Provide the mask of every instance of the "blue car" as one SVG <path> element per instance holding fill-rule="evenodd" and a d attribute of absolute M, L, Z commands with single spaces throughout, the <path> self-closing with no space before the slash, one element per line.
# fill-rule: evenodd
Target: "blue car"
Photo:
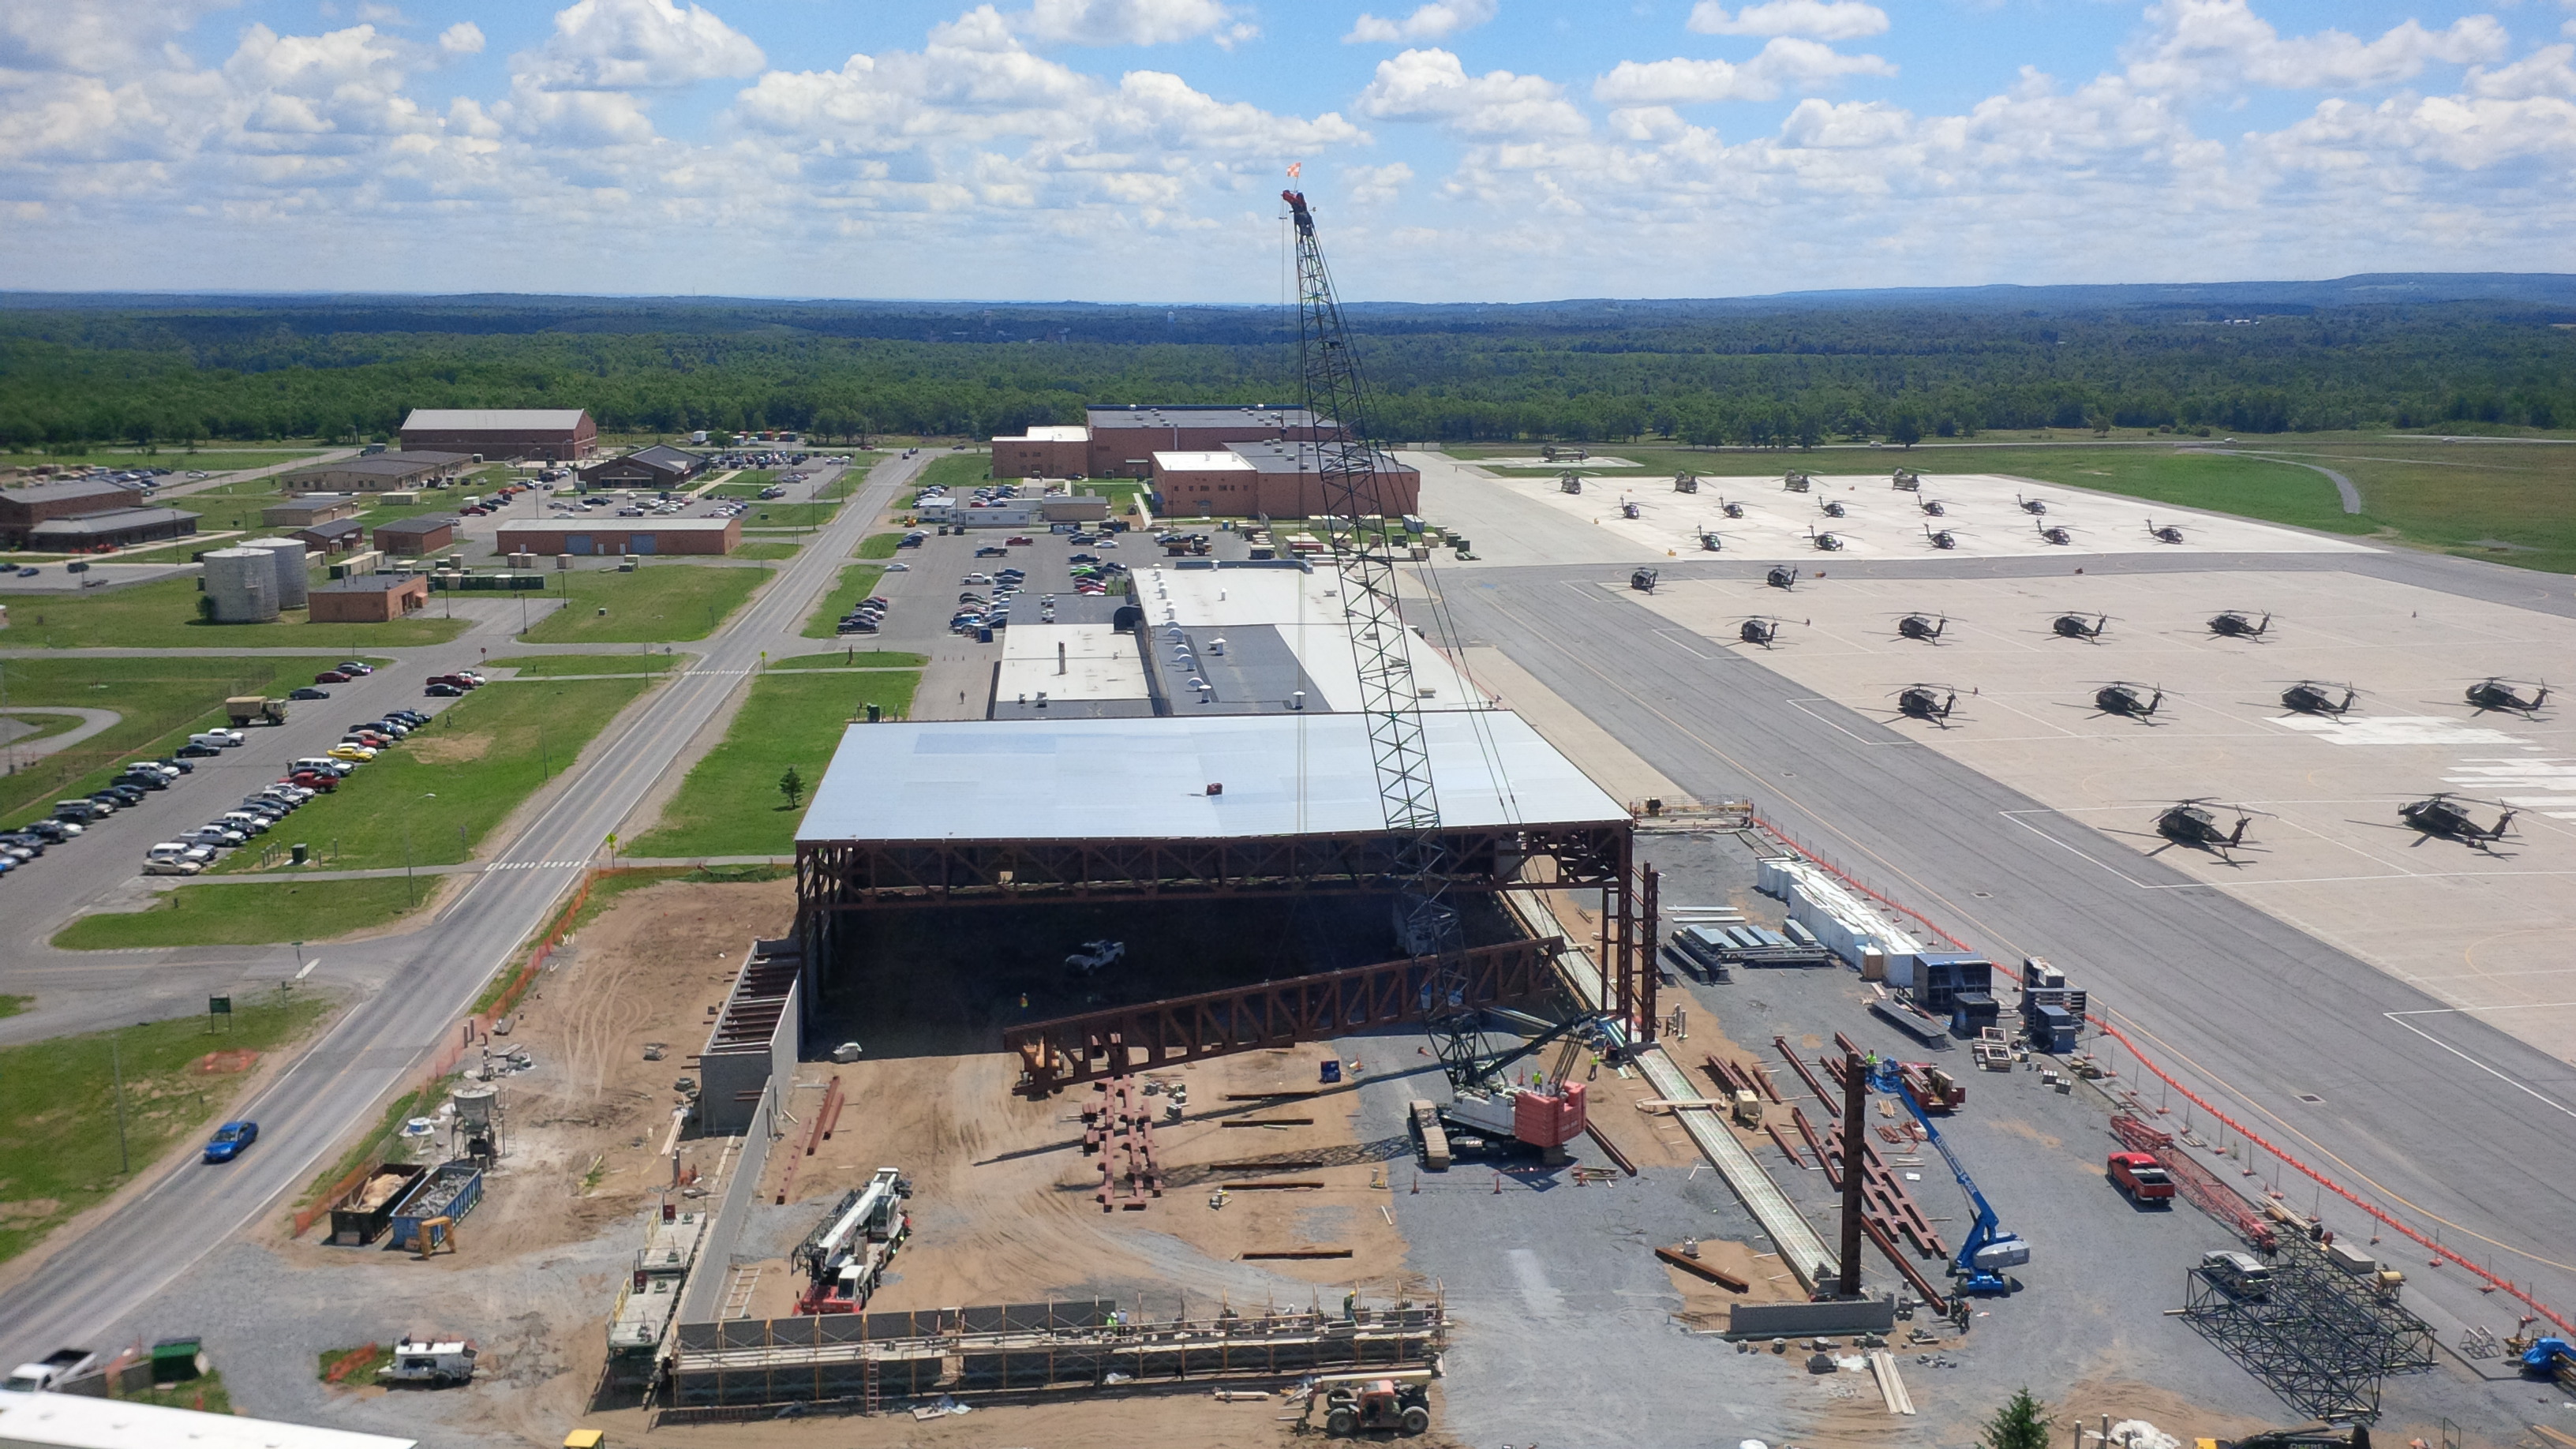
<path fill-rule="evenodd" d="M 258 1123 L 251 1121 L 236 1121 L 223 1124 L 209 1141 L 204 1151 L 204 1162 L 211 1163 L 231 1162 L 258 1139 Z"/>

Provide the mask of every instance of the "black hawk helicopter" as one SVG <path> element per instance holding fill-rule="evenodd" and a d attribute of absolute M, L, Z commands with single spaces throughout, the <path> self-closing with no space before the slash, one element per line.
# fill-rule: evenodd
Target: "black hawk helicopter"
<path fill-rule="evenodd" d="M 1936 530 L 1926 523 L 1925 528 L 1927 540 L 1933 548 L 1944 550 L 1952 550 L 1958 546 L 1958 531 L 1951 529 Z"/>
<path fill-rule="evenodd" d="M 2310 680 L 2301 680 L 2284 689 L 2280 697 L 2283 705 L 2291 711 L 2306 714 L 2340 717 L 2353 707 L 2358 691 L 2352 685 L 2324 683 Z M 2337 690 L 2343 693 L 2339 702 L 2334 696 Z"/>
<path fill-rule="evenodd" d="M 2083 615 L 2070 613 L 2057 616 L 2052 622 L 2052 630 L 2057 636 L 2096 642 L 2101 638 L 2108 621 L 2108 615 L 2096 615 L 2088 625 Z"/>
<path fill-rule="evenodd" d="M 1730 501 L 1721 496 L 1717 505 L 1722 513 L 1730 519 L 1740 519 L 1744 517 L 1745 511 L 1745 505 L 1739 502 Z"/>
<path fill-rule="evenodd" d="M 1899 617 L 1897 621 L 1897 633 L 1902 638 L 1936 643 L 1946 628 L 1946 615 L 1935 618 L 1928 618 L 1918 613 L 1909 613 Z"/>
<path fill-rule="evenodd" d="M 1739 626 L 1739 638 L 1745 643 L 1758 645 L 1767 649 L 1773 646 L 1781 626 L 1789 621 L 1777 616 L 1755 616 L 1743 620 Z M 1812 621 L 1799 621 L 1805 624 Z"/>
<path fill-rule="evenodd" d="M 2208 627 L 2213 634 L 2223 637 L 2244 638 L 2260 638 L 2267 633 L 2272 616 L 2266 611 L 2258 622 L 2248 618 L 2249 611 L 2229 610 L 2212 617 L 2208 622 Z"/>
<path fill-rule="evenodd" d="M 2093 699 L 2097 712 L 2149 722 L 2161 706 L 2162 694 L 2160 687 L 2124 681 L 2112 681 L 2099 686 Z"/>
<path fill-rule="evenodd" d="M 2494 676 L 2469 686 L 2465 698 L 2479 713 L 2490 711 L 2514 712 L 2529 717 L 2542 707 L 2549 693 L 2546 684 L 2536 685 L 2534 694 L 2526 700 L 2519 692 L 2522 683 Z"/>
<path fill-rule="evenodd" d="M 1847 516 L 1847 506 L 1843 501 L 1828 498 L 1819 500 L 1820 510 L 1827 516 L 1833 518 L 1843 518 Z"/>
<path fill-rule="evenodd" d="M 1799 578 L 1799 571 L 1794 565 L 1776 564 L 1769 569 L 1765 580 L 1769 586 L 1784 590 L 1793 590 Z"/>
<path fill-rule="evenodd" d="M 1641 505 L 1635 501 L 1623 500 L 1619 505 L 1621 516 L 1626 519 L 1634 520 L 1641 518 Z"/>
<path fill-rule="evenodd" d="M 2219 807 L 2235 813 L 2233 826 L 2222 826 L 2211 806 L 2215 797 L 2200 797 L 2179 802 L 2161 811 L 2156 822 L 2157 832 L 2166 839 L 2181 845 L 2210 851 L 2229 864 L 2237 863 L 2229 852 L 2242 847 L 2251 816 L 2258 813 L 2236 805 L 2223 805 Z"/>
<path fill-rule="evenodd" d="M 1651 568 L 1639 568 L 1632 573 L 1630 586 L 1633 591 L 1651 594 L 1655 589 L 1659 576 L 1658 570 Z"/>
<path fill-rule="evenodd" d="M 1715 531 L 1703 526 L 1698 533 L 1700 548 L 1704 551 L 1717 552 L 1722 550 L 1722 539 Z"/>
<path fill-rule="evenodd" d="M 1930 722 L 1944 729 L 1955 707 L 1956 687 L 1941 684 L 1917 683 L 1906 686 L 1895 693 L 1898 713 L 1903 716 Z"/>
<path fill-rule="evenodd" d="M 2400 807 L 2399 812 L 2403 824 L 2420 832 L 2427 838 L 2437 837 L 2456 840 L 2482 850 L 2490 850 L 2493 844 L 2504 839 L 2517 811 L 2498 802 L 2471 800 L 2442 792 Z M 2463 805 L 2485 805 L 2500 811 L 2497 821 L 2492 827 L 2479 827 Z"/>
<path fill-rule="evenodd" d="M 1925 515 L 1933 517 L 1946 517 L 1946 506 L 1940 499 L 1918 498 L 1918 506 Z"/>
<path fill-rule="evenodd" d="M 1838 551 L 1844 548 L 1846 541 L 1840 536 L 1831 532 L 1818 532 L 1811 523 L 1809 530 L 1812 546 L 1820 551 Z"/>
<path fill-rule="evenodd" d="M 2152 540 L 2164 544 L 2181 544 L 2185 542 L 2185 536 L 2180 528 L 2172 525 L 2157 526 L 2150 517 L 2146 522 L 2146 529 Z"/>
<path fill-rule="evenodd" d="M 2034 527 L 2044 543 L 2062 546 L 2071 545 L 2074 540 L 2073 530 L 2065 526 L 2043 524 L 2035 521 Z"/>
<path fill-rule="evenodd" d="M 2026 513 L 2035 516 L 2044 515 L 2047 511 L 2047 503 L 2043 500 L 2026 498 L 2016 493 L 2017 506 Z"/>

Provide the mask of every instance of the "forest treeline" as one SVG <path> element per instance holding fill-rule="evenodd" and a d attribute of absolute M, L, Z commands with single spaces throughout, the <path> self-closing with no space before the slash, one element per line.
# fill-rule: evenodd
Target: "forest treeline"
<path fill-rule="evenodd" d="M 838 438 L 884 433 L 982 436 L 1080 419 L 1085 402 L 1282 402 L 1295 396 L 1293 334 L 1277 309 L 731 303 L 487 298 L 42 306 L 20 297 L 0 313 L 0 447 L 68 449 L 91 442 L 387 437 L 411 407 L 585 407 L 607 433 L 786 427 Z M 1790 446 L 1843 437 L 1969 436 L 1986 429 L 2156 428 L 2255 434 L 2387 426 L 2576 427 L 2576 333 L 2567 307 L 2486 301 L 2291 309 L 2249 316 L 2198 306 L 2072 311 L 1884 306 L 1717 307 L 1649 302 L 1351 309 L 1373 395 L 1373 431 L 1386 440 L 1676 439 L 1691 443 Z"/>

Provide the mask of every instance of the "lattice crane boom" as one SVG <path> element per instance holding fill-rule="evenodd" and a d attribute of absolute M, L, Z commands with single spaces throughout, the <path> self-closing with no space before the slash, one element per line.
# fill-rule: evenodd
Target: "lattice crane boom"
<path fill-rule="evenodd" d="M 1398 605 L 1396 559 L 1384 525 L 1388 516 L 1366 393 L 1306 200 L 1297 190 L 1282 191 L 1295 227 L 1301 399 L 1310 420 L 1339 425 L 1314 445 L 1327 510 L 1350 522 L 1350 546 L 1337 552 L 1367 728 L 1387 828 L 1404 836 L 1396 866 L 1402 881 L 1398 926 L 1410 955 L 1450 953 L 1459 945 L 1455 911 L 1439 899 L 1445 882 L 1440 813 L 1407 633 Z"/>

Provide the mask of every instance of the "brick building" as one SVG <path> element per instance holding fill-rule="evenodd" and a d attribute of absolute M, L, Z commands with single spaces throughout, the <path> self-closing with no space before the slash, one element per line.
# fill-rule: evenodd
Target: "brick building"
<path fill-rule="evenodd" d="M 305 544 L 308 550 L 334 554 L 349 552 L 366 548 L 368 539 L 367 530 L 362 520 L 348 516 L 314 523 L 293 532 L 290 536 Z"/>
<path fill-rule="evenodd" d="M 1088 476 L 1090 466 L 1090 431 L 1086 426 L 1045 425 L 1030 427 L 1020 436 L 998 436 L 991 439 L 992 459 L 991 473 L 994 478 L 1069 478 L 1078 474 Z"/>
<path fill-rule="evenodd" d="M 1162 499 L 1158 512 L 1168 517 L 1265 515 L 1281 519 L 1305 518 L 1339 510 L 1326 499 L 1317 447 L 1311 442 L 1238 442 L 1216 450 L 1155 453 L 1149 456 L 1153 482 Z M 1374 457 L 1383 515 L 1394 516 L 1419 512 L 1420 473 L 1381 451 Z"/>
<path fill-rule="evenodd" d="M 453 544 L 461 519 L 451 515 L 430 514 L 380 523 L 373 529 L 373 548 L 396 557 L 418 557 Z"/>
<path fill-rule="evenodd" d="M 372 494 L 420 489 L 451 479 L 474 464 L 472 454 L 462 452 L 405 450 L 379 453 L 305 467 L 285 473 L 280 480 L 281 491 L 299 497 L 318 494 Z"/>
<path fill-rule="evenodd" d="M 1147 478 L 1154 452 L 1196 453 L 1216 450 L 1238 442 L 1309 441 L 1341 435 L 1334 423 L 1317 421 L 1302 407 L 1215 405 L 1126 405 L 1088 407 L 1083 427 L 1031 427 L 1023 436 L 993 438 L 993 477 L 1068 476 Z"/>
<path fill-rule="evenodd" d="M 103 478 L 40 482 L 27 486 L 0 488 L 0 546 L 26 547 L 28 530 L 43 522 L 136 507 L 143 499 L 140 490 Z"/>
<path fill-rule="evenodd" d="M 413 409 L 401 428 L 403 449 L 465 452 L 491 460 L 517 459 L 576 463 L 596 450 L 596 425 L 583 409 Z"/>
<path fill-rule="evenodd" d="M 398 574 L 362 574 L 334 580 L 311 587 L 308 597 L 308 620 L 313 623 L 379 623 L 401 618 L 427 607 L 429 596 L 428 579 L 420 573 Z"/>
<path fill-rule="evenodd" d="M 698 475 L 705 468 L 705 458 L 685 450 L 658 444 L 621 457 L 590 465 L 579 470 L 580 487 L 586 490 L 611 489 L 645 489 L 664 490 L 678 487 Z"/>
<path fill-rule="evenodd" d="M 360 500 L 355 494 L 304 493 L 285 502 L 264 507 L 261 514 L 263 527 L 293 529 L 353 518 L 360 510 Z"/>
<path fill-rule="evenodd" d="M 606 519 L 535 520 L 501 525 L 496 536 L 500 553 L 518 553 L 591 555 L 728 554 L 741 543 L 739 517 L 644 520 Z"/>

